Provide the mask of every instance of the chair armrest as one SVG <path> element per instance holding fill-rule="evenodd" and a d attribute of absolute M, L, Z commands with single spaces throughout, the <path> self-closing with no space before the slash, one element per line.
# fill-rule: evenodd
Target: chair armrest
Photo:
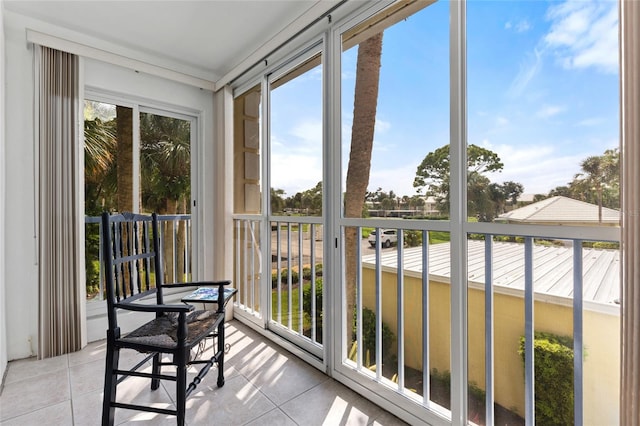
<path fill-rule="evenodd" d="M 134 311 L 142 312 L 161 313 L 179 313 L 184 312 L 184 313 L 193 311 L 196 308 L 192 305 L 186 304 L 166 304 L 162 305 L 152 304 L 116 303 L 114 307 L 127 310 Z"/>
<path fill-rule="evenodd" d="M 162 288 L 172 288 L 193 287 L 210 287 L 223 285 L 224 286 L 232 284 L 230 280 L 222 280 L 220 281 L 202 281 L 194 282 L 180 283 L 162 284 Z"/>

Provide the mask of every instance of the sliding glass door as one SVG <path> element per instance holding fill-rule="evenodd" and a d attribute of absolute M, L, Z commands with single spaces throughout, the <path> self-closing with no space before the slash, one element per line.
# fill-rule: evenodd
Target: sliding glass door
<path fill-rule="evenodd" d="M 191 150 L 195 140 L 196 118 L 175 112 L 157 109 L 134 103 L 94 95 L 85 101 L 85 171 L 85 212 L 86 218 L 85 239 L 88 327 L 90 339 L 103 335 L 103 281 L 100 271 L 100 251 L 101 245 L 98 218 L 103 211 L 158 213 L 161 217 L 165 282 L 185 282 L 193 279 L 195 257 L 193 251 L 195 235 L 192 231 L 192 198 L 191 194 L 193 170 Z"/>

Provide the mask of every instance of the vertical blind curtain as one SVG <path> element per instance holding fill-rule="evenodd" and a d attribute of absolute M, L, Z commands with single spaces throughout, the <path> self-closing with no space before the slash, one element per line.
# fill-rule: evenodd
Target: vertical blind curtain
<path fill-rule="evenodd" d="M 78 187 L 80 130 L 78 124 L 81 117 L 79 93 L 79 60 L 77 56 L 41 46 L 35 46 L 36 68 L 36 111 L 37 129 L 38 221 L 39 282 L 39 335 L 38 358 L 48 358 L 81 349 L 81 280 L 79 232 L 80 221 L 78 205 L 83 188 Z"/>
<path fill-rule="evenodd" d="M 621 87 L 621 101 L 622 175 L 622 208 L 623 212 L 622 241 L 622 331 L 621 387 L 620 420 L 622 425 L 640 425 L 640 262 L 640 184 L 640 108 L 640 25 L 640 1 L 622 0 L 620 4 Z"/>

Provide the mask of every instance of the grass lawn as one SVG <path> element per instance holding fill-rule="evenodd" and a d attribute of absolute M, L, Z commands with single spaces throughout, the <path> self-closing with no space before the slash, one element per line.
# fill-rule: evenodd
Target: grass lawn
<path fill-rule="evenodd" d="M 291 290 L 291 312 L 289 312 L 289 290 L 287 284 L 281 286 L 281 302 L 280 306 L 281 312 L 281 324 L 288 327 L 289 323 L 288 322 L 289 315 L 291 314 L 291 329 L 295 331 L 299 331 L 300 319 L 300 287 L 296 285 Z M 272 289 L 272 301 L 271 305 L 272 311 L 272 319 L 276 321 L 278 320 L 278 296 L 277 289 Z M 310 319 L 303 313 L 303 330 L 309 330 L 311 327 Z M 303 289 L 309 289 L 311 285 L 310 281 L 303 284 Z"/>
<path fill-rule="evenodd" d="M 441 231 L 429 231 L 429 244 L 436 244 L 450 241 L 450 234 L 449 232 Z"/>

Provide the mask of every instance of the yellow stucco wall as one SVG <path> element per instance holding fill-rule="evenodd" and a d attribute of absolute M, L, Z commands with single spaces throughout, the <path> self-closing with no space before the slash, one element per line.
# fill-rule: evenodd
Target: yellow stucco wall
<path fill-rule="evenodd" d="M 584 381 L 584 417 L 586 425 L 606 425 L 618 423 L 620 325 L 618 316 L 585 309 L 583 315 L 585 357 L 583 373 Z M 520 357 L 517 352 L 520 336 L 524 335 L 524 301 L 522 297 L 498 293 L 494 293 L 494 323 L 495 401 L 504 407 L 524 415 L 524 368 Z M 441 371 L 450 370 L 450 287 L 448 283 L 431 282 L 429 295 L 430 347 L 429 351 L 430 367 Z M 417 278 L 405 276 L 404 288 L 405 354 L 405 365 L 422 371 L 422 281 Z M 469 380 L 484 390 L 485 374 L 484 290 L 468 289 Z M 572 335 L 573 320 L 571 307 L 537 300 L 534 307 L 535 330 L 570 336 Z M 395 272 L 382 272 L 382 298 L 383 320 L 397 334 L 397 280 Z M 363 305 L 371 309 L 375 308 L 375 275 L 373 269 L 365 268 L 363 272 Z"/>

